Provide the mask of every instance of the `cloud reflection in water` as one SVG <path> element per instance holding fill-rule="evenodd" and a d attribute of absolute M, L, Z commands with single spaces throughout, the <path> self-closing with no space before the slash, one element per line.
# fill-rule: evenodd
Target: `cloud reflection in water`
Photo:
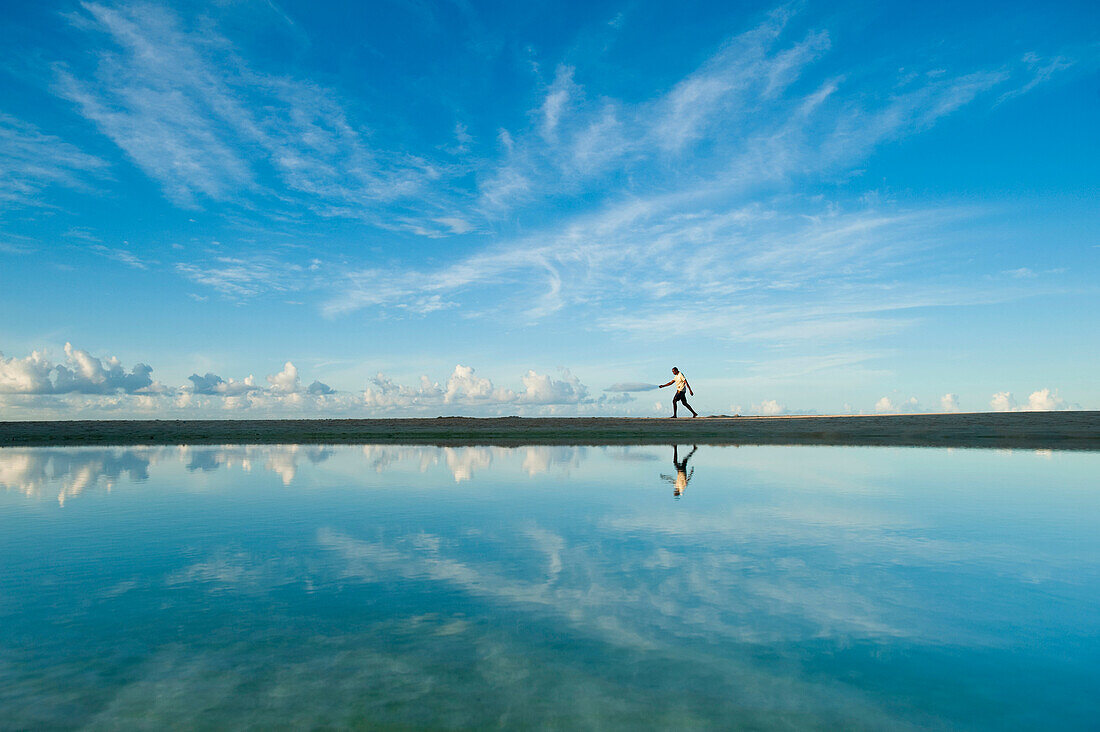
<path fill-rule="evenodd" d="M 0 570 L 0 688 L 0 701 L 31 727 L 57 722 L 29 709 L 75 709 L 70 723 L 117 727 L 136 720 L 174 720 L 197 726 L 308 722 L 437 725 L 460 718 L 470 726 L 601 720 L 610 726 L 645 723 L 780 726 L 810 721 L 846 726 L 958 726 L 976 699 L 995 700 L 1000 722 L 1028 721 L 1027 706 L 1083 687 L 1100 629 L 1092 609 L 1100 599 L 1098 456 L 896 449 L 534 446 L 527 447 L 291 446 L 0 449 L 0 527 L 10 559 Z M 1086 718 L 1087 695 L 1080 693 L 1057 713 L 1068 723 Z M 1021 689 L 1022 666 L 1044 673 L 1041 686 Z M 947 682 L 958 690 L 951 700 L 926 691 Z M 239 716 L 239 694 L 252 700 L 251 717 Z M 32 669 L 48 669 L 52 682 L 43 684 Z M 53 522 L 26 521 L 34 508 Z"/>

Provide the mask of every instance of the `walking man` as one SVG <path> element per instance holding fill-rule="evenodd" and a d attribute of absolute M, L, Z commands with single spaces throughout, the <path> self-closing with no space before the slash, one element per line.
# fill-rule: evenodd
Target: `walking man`
<path fill-rule="evenodd" d="M 673 413 L 672 418 L 677 418 L 677 412 L 678 402 L 682 403 L 692 414 L 693 418 L 698 416 L 697 412 L 689 405 L 686 398 L 685 391 L 692 396 L 695 396 L 685 376 L 676 367 L 672 367 L 673 379 L 667 383 L 659 386 L 662 388 L 675 384 L 676 388 L 676 392 L 672 401 Z"/>

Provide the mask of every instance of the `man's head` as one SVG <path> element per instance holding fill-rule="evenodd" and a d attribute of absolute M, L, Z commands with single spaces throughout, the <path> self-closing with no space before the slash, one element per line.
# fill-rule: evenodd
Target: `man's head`
<path fill-rule="evenodd" d="M 675 376 L 675 374 L 679 374 L 679 371 L 677 367 L 672 367 L 672 372 Z"/>

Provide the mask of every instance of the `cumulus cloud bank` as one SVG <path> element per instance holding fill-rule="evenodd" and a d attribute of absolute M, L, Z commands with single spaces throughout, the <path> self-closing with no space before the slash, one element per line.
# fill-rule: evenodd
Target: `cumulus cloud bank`
<path fill-rule="evenodd" d="M 1031 393 L 1026 404 L 1020 407 L 1011 392 L 1004 391 L 996 393 L 992 396 L 990 405 L 994 411 L 1002 412 L 1007 411 L 1055 411 L 1075 409 L 1080 407 L 1068 403 L 1058 395 L 1058 391 L 1047 388 L 1043 388 Z"/>
<path fill-rule="evenodd" d="M 912 413 L 921 411 L 921 407 L 919 401 L 916 397 L 910 397 L 906 399 L 895 402 L 888 396 L 882 396 L 876 403 L 874 408 L 876 413 Z"/>
<path fill-rule="evenodd" d="M 135 364 L 128 373 L 117 358 L 113 357 L 104 360 L 94 357 L 86 351 L 75 349 L 69 342 L 64 347 L 65 362 L 52 362 L 43 352 L 35 351 L 25 358 L 6 358 L 0 352 L 0 394 L 27 394 L 32 395 L 77 393 L 81 394 L 146 393 L 157 390 L 151 377 L 152 368 L 142 363 Z"/>
<path fill-rule="evenodd" d="M 100 358 L 66 343 L 63 360 L 54 361 L 46 351 L 36 350 L 25 358 L 0 356 L 0 416 L 15 418 L 55 418 L 79 416 L 214 416 L 227 411 L 245 411 L 274 416 L 291 416 L 309 414 L 362 414 L 365 404 L 356 394 L 338 391 L 320 381 L 313 381 L 308 388 L 303 388 L 298 368 L 290 361 L 285 362 L 282 371 L 266 376 L 266 385 L 250 374 L 242 379 L 228 378 L 213 372 L 191 374 L 183 385 L 171 386 L 152 380 L 152 367 L 140 362 L 127 369 L 117 357 Z"/>
<path fill-rule="evenodd" d="M 280 393 L 298 393 L 301 389 L 301 381 L 298 372 L 298 370 L 292 362 L 287 360 L 282 371 L 276 374 L 267 376 L 268 383 L 272 385 L 272 389 Z"/>
<path fill-rule="evenodd" d="M 326 395 L 335 393 L 336 390 L 324 383 L 318 380 L 314 380 L 309 386 L 306 391 L 312 395 Z"/>
<path fill-rule="evenodd" d="M 444 383 L 434 382 L 424 374 L 415 386 L 398 384 L 381 372 L 376 375 L 364 393 L 364 400 L 367 406 L 388 411 L 401 410 L 419 411 L 442 407 L 471 407 L 489 410 L 496 407 L 515 407 L 519 411 L 529 411 L 524 408 L 537 407 L 539 412 L 553 413 L 560 407 L 589 408 L 629 402 L 633 399 L 625 394 L 611 398 L 605 396 L 590 398 L 588 387 L 567 369 L 561 369 L 558 379 L 529 369 L 521 378 L 523 389 L 518 391 L 495 386 L 490 379 L 477 375 L 474 368 L 458 364 Z"/>
<path fill-rule="evenodd" d="M 531 369 L 519 375 L 517 386 L 501 386 L 469 365 L 457 364 L 445 379 L 437 380 L 423 374 L 413 383 L 401 383 L 380 372 L 362 389 L 342 390 L 316 379 L 304 386 L 302 373 L 292 360 L 285 361 L 281 369 L 260 378 L 250 374 L 242 378 L 226 377 L 212 371 L 191 374 L 183 385 L 168 385 L 152 379 L 153 367 L 139 362 L 128 368 L 116 356 L 95 356 L 66 342 L 63 359 L 53 359 L 47 351 L 37 350 L 24 358 L 0 356 L 0 419 L 50 419 L 80 417 L 210 417 L 232 412 L 268 417 L 463 415 L 467 416 L 640 414 L 650 409 L 638 404 L 632 392 L 654 390 L 656 385 L 639 382 L 620 382 L 607 387 L 603 395 L 593 397 L 588 386 L 566 367 L 551 375 Z M 1045 388 L 1033 391 L 1022 405 L 1007 391 L 994 394 L 989 404 L 993 411 L 1049 411 L 1081 408 L 1063 399 L 1056 390 Z M 876 413 L 911 413 L 923 410 L 917 397 L 900 398 L 895 395 L 882 397 L 873 405 Z M 791 409 L 778 399 L 765 399 L 751 405 L 748 413 L 766 416 L 807 413 Z M 958 394 L 948 392 L 938 399 L 943 412 L 960 412 Z M 665 414 L 668 405 L 662 401 L 653 404 L 653 413 Z M 730 407 L 737 414 L 741 407 Z"/>
<path fill-rule="evenodd" d="M 415 385 L 400 384 L 379 372 L 363 391 L 341 391 L 317 379 L 304 387 L 300 371 L 292 361 L 285 361 L 281 370 L 260 379 L 251 374 L 243 378 L 224 377 L 216 372 L 192 373 L 183 385 L 171 386 L 152 381 L 152 368 L 140 362 L 127 370 L 117 357 L 99 358 L 66 343 L 64 361 L 54 362 L 45 351 L 35 351 L 25 358 L 0 356 L 0 417 L 55 418 L 66 416 L 215 416 L 229 410 L 267 416 L 364 416 L 379 413 L 401 416 L 405 414 L 466 414 L 470 415 L 592 413 L 635 401 L 628 393 L 591 397 L 588 387 L 566 368 L 553 376 L 530 369 L 519 377 L 520 389 L 498 386 L 471 366 L 458 364 L 443 383 L 423 375 Z"/>
<path fill-rule="evenodd" d="M 187 378 L 193 383 L 189 390 L 195 394 L 237 396 L 261 389 L 256 383 L 254 377 L 250 375 L 241 381 L 237 381 L 231 378 L 226 380 L 216 374 L 208 372 L 204 375 L 193 374 Z"/>
<path fill-rule="evenodd" d="M 787 413 L 787 408 L 774 399 L 764 400 L 761 403 L 752 405 L 752 412 L 764 416 L 777 416 Z"/>

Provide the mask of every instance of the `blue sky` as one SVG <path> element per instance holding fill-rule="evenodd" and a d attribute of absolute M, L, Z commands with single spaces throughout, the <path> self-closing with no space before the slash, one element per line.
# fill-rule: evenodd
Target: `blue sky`
<path fill-rule="evenodd" d="M 1100 359 L 1100 190 L 1100 11 L 1094 3 L 793 3 L 309 3 L 259 2 L 175 3 L 4 3 L 0 39 L 0 417 L 212 415 L 659 414 L 670 394 L 639 387 L 666 381 L 672 364 L 689 375 L 703 414 L 1100 408 L 1096 366 Z"/>

